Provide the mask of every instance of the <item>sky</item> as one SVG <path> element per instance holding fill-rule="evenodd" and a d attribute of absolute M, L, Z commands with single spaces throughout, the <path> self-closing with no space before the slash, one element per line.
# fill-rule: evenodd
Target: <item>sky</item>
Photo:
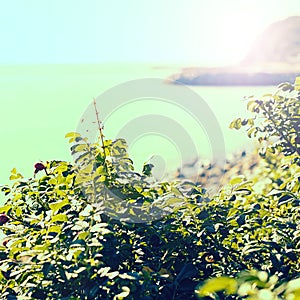
<path fill-rule="evenodd" d="M 272 22 L 294 15 L 300 15 L 300 7 L 299 0 L 209 0 L 96 0 L 0 0 L 0 35 L 1 39 L 0 64 L 32 64 L 83 63 L 138 62 L 201 64 L 224 64 L 237 62 L 243 57 L 258 34 Z"/>

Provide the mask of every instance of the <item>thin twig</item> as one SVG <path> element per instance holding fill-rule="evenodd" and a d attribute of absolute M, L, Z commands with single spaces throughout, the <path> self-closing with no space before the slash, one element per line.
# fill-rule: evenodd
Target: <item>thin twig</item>
<path fill-rule="evenodd" d="M 104 140 L 103 127 L 102 123 L 99 118 L 99 113 L 97 109 L 96 103 L 96 99 L 94 97 L 93 101 L 96 117 L 99 133 L 101 141 L 104 154 L 104 159 L 106 159 L 106 153 L 105 149 Z"/>
<path fill-rule="evenodd" d="M 99 113 L 97 109 L 96 103 L 96 99 L 94 97 L 93 102 L 93 103 L 95 111 L 98 128 L 101 141 L 103 151 L 104 163 L 104 167 L 106 172 L 108 173 L 109 167 L 108 169 L 107 162 L 106 157 L 107 159 L 106 152 L 106 148 L 107 148 L 104 143 L 103 125 L 99 118 Z M 93 189 L 96 190 L 95 194 L 96 196 L 97 192 L 97 189 L 96 189 L 94 179 L 93 182 Z M 107 196 L 105 192 L 104 194 L 104 200 L 108 199 L 107 198 Z"/>

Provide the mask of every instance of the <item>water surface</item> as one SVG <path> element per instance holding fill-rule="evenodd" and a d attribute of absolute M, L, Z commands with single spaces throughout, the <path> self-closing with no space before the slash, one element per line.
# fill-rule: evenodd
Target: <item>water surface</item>
<path fill-rule="evenodd" d="M 71 161 L 68 142 L 64 137 L 66 133 L 75 130 L 82 114 L 91 101 L 106 90 L 128 80 L 151 77 L 164 78 L 177 71 L 176 67 L 154 67 L 149 65 L 107 64 L 105 65 L 42 65 L 20 66 L 0 66 L 0 88 L 1 110 L 0 127 L 1 145 L 0 168 L 0 183 L 7 183 L 10 171 L 14 167 L 26 177 L 33 177 L 33 166 L 35 162 L 55 159 Z M 243 97 L 249 95 L 260 95 L 273 91 L 274 87 L 190 87 L 196 92 L 208 103 L 218 120 L 222 128 L 228 153 L 247 147 L 248 139 L 240 132 L 227 129 L 228 125 L 233 118 L 245 115 L 246 107 Z M 131 113 L 147 114 L 149 108 L 127 108 L 106 123 L 106 132 L 108 136 L 124 125 L 124 121 L 131 119 Z M 139 141 L 130 147 L 131 153 L 137 162 L 147 157 L 147 143 L 151 144 L 151 140 L 145 139 L 144 144 Z M 193 136 L 199 136 L 199 128 L 194 128 L 189 122 L 189 117 L 185 116 L 182 123 Z M 167 144 L 157 142 L 165 149 L 172 148 Z M 203 141 L 204 153 L 207 149 L 207 141 Z M 157 111 L 162 109 L 158 106 Z M 201 145 L 202 141 L 196 142 Z"/>

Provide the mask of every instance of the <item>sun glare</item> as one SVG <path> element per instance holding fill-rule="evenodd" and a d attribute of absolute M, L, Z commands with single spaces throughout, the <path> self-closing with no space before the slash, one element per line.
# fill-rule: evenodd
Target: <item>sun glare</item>
<path fill-rule="evenodd" d="M 255 26 L 249 18 L 248 14 L 242 13 L 236 14 L 226 15 L 220 23 L 220 39 L 219 41 L 222 46 L 222 55 L 226 61 L 234 63 L 239 61 L 244 58 L 248 51 L 250 50 L 251 46 L 263 28 L 263 24 L 257 20 L 255 22 Z"/>
<path fill-rule="evenodd" d="M 265 27 L 265 23 L 262 17 L 259 16 L 254 7 L 251 9 L 247 8 L 243 9 L 239 9 L 228 12 L 224 12 L 218 19 L 216 26 L 218 26 L 219 34 L 218 41 L 220 44 L 220 55 L 225 62 L 232 63 L 236 63 L 243 59 L 251 47 L 252 44 Z"/>

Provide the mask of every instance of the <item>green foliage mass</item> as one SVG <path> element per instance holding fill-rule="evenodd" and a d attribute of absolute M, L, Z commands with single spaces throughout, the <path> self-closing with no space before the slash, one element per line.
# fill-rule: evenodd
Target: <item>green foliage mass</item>
<path fill-rule="evenodd" d="M 0 209 L 0 225 L 5 237 L 0 246 L 0 299 L 142 299 L 146 300 L 171 299 L 282 299 L 293 300 L 300 299 L 300 223 L 299 205 L 300 169 L 300 101 L 298 80 L 295 84 L 282 84 L 274 94 L 265 96 L 259 100 L 249 99 L 248 108 L 253 115 L 250 119 L 237 119 L 229 125 L 234 128 L 246 127 L 248 136 L 258 138 L 260 156 L 252 173 L 232 177 L 216 196 L 209 197 L 203 187 L 191 182 L 154 182 L 151 173 L 152 165 L 145 165 L 142 174 L 134 172 L 132 161 L 128 157 L 125 140 L 106 141 L 100 128 L 98 143 L 90 143 L 75 132 L 68 134 L 75 162 L 54 161 L 36 164 L 34 178 L 25 179 L 14 169 L 11 174 L 12 186 L 1 186 L 6 202 Z"/>

